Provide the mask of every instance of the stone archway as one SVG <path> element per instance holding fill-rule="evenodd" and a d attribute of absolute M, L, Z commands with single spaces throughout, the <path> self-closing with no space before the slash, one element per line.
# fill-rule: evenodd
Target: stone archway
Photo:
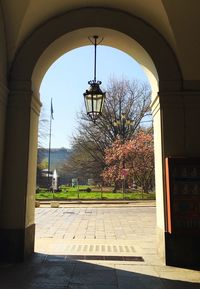
<path fill-rule="evenodd" d="M 184 115 L 179 93 L 182 87 L 182 78 L 176 58 L 171 48 L 155 29 L 140 19 L 123 12 L 110 9 L 98 8 L 88 8 L 86 9 L 74 10 L 50 20 L 39 28 L 26 40 L 17 54 L 10 70 L 9 79 L 9 88 L 10 92 L 8 102 L 6 138 L 5 164 L 13 162 L 13 166 L 4 165 L 4 191 L 2 213 L 3 218 L 2 228 L 4 252 L 2 257 L 7 260 L 22 260 L 34 250 L 34 203 L 37 136 L 38 118 L 40 107 L 38 92 L 38 79 L 39 71 L 42 71 L 39 80 L 52 61 L 47 57 L 45 62 L 45 54 L 50 46 L 65 35 L 75 32 L 96 27 L 100 30 L 107 29 L 111 31 L 116 31 L 137 42 L 147 54 L 156 68 L 146 65 L 156 79 L 155 70 L 159 78 L 159 94 L 155 96 L 152 105 L 155 127 L 156 172 L 157 208 L 158 247 L 160 255 L 165 259 L 165 217 L 164 208 L 165 204 L 163 182 L 163 160 L 166 155 L 172 154 L 179 154 L 184 151 L 181 141 L 184 137 L 183 131 Z M 175 125 L 177 131 L 180 131 L 180 144 L 175 143 L 171 122 L 177 115 L 177 110 L 181 118 Z M 76 47 L 87 44 L 83 42 L 79 43 L 80 38 L 74 38 Z M 15 150 L 12 149 L 15 142 Z M 13 196 L 15 201 L 11 203 Z M 107 45 L 111 45 L 108 40 Z M 120 50 L 120 45 L 116 44 Z"/>

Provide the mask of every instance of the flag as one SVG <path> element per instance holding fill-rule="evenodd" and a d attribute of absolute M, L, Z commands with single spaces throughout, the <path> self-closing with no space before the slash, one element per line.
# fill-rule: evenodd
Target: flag
<path fill-rule="evenodd" d="M 53 112 L 53 107 L 52 98 L 51 100 L 51 118 L 54 119 L 53 115 L 54 111 Z"/>

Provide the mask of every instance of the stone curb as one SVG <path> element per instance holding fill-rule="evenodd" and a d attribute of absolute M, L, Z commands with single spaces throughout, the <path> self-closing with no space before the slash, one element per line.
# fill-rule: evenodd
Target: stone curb
<path fill-rule="evenodd" d="M 106 205 L 117 205 L 142 206 L 156 206 L 156 204 L 155 200 L 147 200 L 129 201 L 125 200 L 115 201 L 78 201 L 59 201 L 55 200 L 61 205 Z M 50 205 L 52 201 L 53 200 L 43 200 L 39 202 L 42 205 Z"/>

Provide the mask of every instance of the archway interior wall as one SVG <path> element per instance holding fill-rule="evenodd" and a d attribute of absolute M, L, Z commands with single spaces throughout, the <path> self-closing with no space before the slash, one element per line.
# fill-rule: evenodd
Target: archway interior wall
<path fill-rule="evenodd" d="M 59 51 L 58 55 L 56 56 L 53 45 L 57 44 L 68 36 L 72 32 L 79 31 L 84 28 L 95 27 L 105 27 L 112 37 L 112 43 L 108 40 L 106 44 L 120 49 L 133 56 L 134 52 L 137 59 L 151 74 L 157 85 L 157 74 L 159 75 L 159 88 L 168 88 L 169 83 L 171 84 L 170 89 L 178 90 L 181 86 L 181 75 L 174 54 L 165 41 L 153 28 L 137 18 L 119 11 L 102 9 L 101 8 L 95 9 L 90 8 L 82 10 L 73 11 L 53 19 L 36 30 L 27 40 L 17 54 L 12 66 L 10 73 L 10 80 L 9 87 L 11 91 L 10 96 L 11 105 L 13 100 L 21 99 L 22 103 L 20 107 L 21 111 L 26 111 L 27 116 L 23 115 L 23 120 L 18 117 L 19 111 L 17 108 L 15 117 L 9 119 L 9 124 L 6 142 L 9 144 L 13 142 L 13 130 L 20 135 L 20 139 L 16 138 L 19 148 L 15 151 L 11 150 L 11 145 L 7 146 L 6 157 L 8 160 L 12 157 L 21 161 L 20 165 L 23 166 L 23 177 L 16 178 L 16 169 L 19 170 L 19 162 L 16 163 L 16 168 L 7 166 L 5 171 L 7 190 L 5 193 L 5 201 L 4 212 L 8 212 L 10 208 L 9 198 L 13 195 L 13 186 L 16 184 L 17 189 L 15 193 L 25 200 L 24 209 L 20 211 L 15 208 L 21 221 L 17 223 L 16 219 L 13 215 L 11 220 L 8 213 L 4 224 L 4 228 L 10 228 L 10 236 L 12 236 L 20 231 L 23 236 L 23 240 L 24 244 L 29 244 L 29 240 L 26 236 L 26 232 L 30 232 L 31 239 L 34 234 L 34 204 L 33 199 L 35 187 L 33 181 L 31 181 L 32 173 L 36 168 L 35 163 L 37 147 L 35 142 L 31 142 L 31 136 L 36 132 L 35 128 L 37 125 L 37 116 L 32 117 L 34 112 L 34 105 L 31 101 L 38 93 L 40 83 L 43 75 L 52 62 L 49 56 L 51 55 L 56 58 L 66 52 L 66 47 Z M 75 37 L 75 42 L 67 40 L 69 50 L 78 46 L 87 45 L 88 30 L 85 36 L 85 42 L 80 38 Z M 159 227 L 164 234 L 164 215 L 163 202 L 158 204 L 163 218 L 159 217 Z M 157 118 L 158 131 L 161 135 L 161 119 Z M 159 148 L 158 153 L 162 154 L 162 144 L 159 140 L 158 144 Z M 6 244 L 13 241 L 12 238 L 6 236 L 5 241 Z M 19 251 L 20 258 L 23 258 L 25 252 Z M 21 159 L 17 151 L 24 152 Z M 18 246 L 21 247 L 21 239 L 18 237 Z M 11 178 L 14 179 L 13 185 L 9 184 Z M 16 232 L 11 231 L 15 224 Z M 12 110 L 10 105 L 9 109 L 11 116 Z M 32 241 L 30 253 L 34 245 Z M 163 194 L 162 190 L 157 193 Z M 73 20 L 78 18 L 78 22 Z M 156 73 L 155 66 L 158 72 Z M 156 92 L 158 85 L 154 92 Z"/>

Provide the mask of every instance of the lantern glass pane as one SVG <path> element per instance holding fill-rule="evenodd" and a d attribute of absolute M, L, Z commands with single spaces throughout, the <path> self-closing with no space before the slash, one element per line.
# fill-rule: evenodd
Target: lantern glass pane
<path fill-rule="evenodd" d="M 101 107 L 102 99 L 102 95 L 97 95 L 96 106 L 96 110 L 97 112 L 101 112 Z"/>
<path fill-rule="evenodd" d="M 102 99 L 100 110 L 100 113 L 102 113 L 103 105 L 104 107 L 105 94 L 103 94 Z"/>
<path fill-rule="evenodd" d="M 86 109 L 87 113 L 91 112 L 92 110 L 92 99 L 91 95 L 87 95 L 85 98 Z"/>

